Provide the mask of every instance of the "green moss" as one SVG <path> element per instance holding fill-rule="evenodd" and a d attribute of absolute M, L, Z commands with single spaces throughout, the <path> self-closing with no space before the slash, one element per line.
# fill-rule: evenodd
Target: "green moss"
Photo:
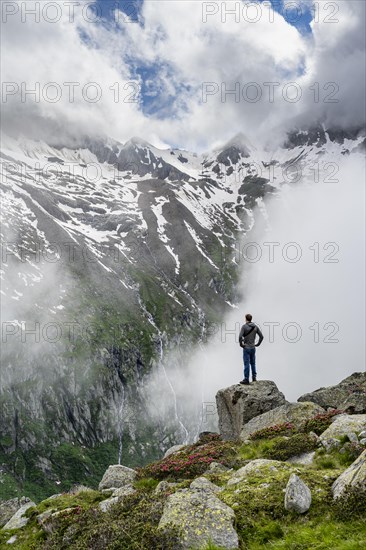
<path fill-rule="evenodd" d="M 284 461 L 294 456 L 314 450 L 317 446 L 317 442 L 311 437 L 306 434 L 296 434 L 288 438 L 282 438 L 274 443 L 274 445 L 264 453 L 265 457 L 271 459 Z"/>
<path fill-rule="evenodd" d="M 159 482 L 159 480 L 152 478 L 141 478 L 143 479 L 139 479 L 134 482 L 134 487 L 139 490 L 151 490 L 155 489 Z"/>

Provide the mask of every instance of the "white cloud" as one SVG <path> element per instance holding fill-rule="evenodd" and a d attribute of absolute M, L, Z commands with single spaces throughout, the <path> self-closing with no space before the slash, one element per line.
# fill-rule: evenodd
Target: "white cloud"
<path fill-rule="evenodd" d="M 144 0 L 140 23 L 127 23 L 121 13 L 118 25 L 89 23 L 82 16 L 83 0 L 75 11 L 75 23 L 69 23 L 69 12 L 63 9 L 63 17 L 57 24 L 42 20 L 36 24 L 31 16 L 22 24 L 19 14 L 9 17 L 4 25 L 3 44 L 8 56 L 1 73 L 5 82 L 26 82 L 30 88 L 37 81 L 42 87 L 49 81 L 58 82 L 64 94 L 59 102 L 52 103 L 42 98 L 38 104 L 28 98 L 25 103 L 20 103 L 18 96 L 11 97 L 3 107 L 5 124 L 28 131 L 32 128 L 46 138 L 51 133 L 54 142 L 68 133 L 74 136 L 84 133 L 104 133 L 123 141 L 136 134 L 151 140 L 157 136 L 163 141 L 189 148 L 207 148 L 215 141 L 227 139 L 240 130 L 253 137 L 267 137 L 271 130 L 292 126 L 295 122 L 305 124 L 321 118 L 345 126 L 363 122 L 364 66 L 364 34 L 363 23 L 364 3 L 356 1 L 339 2 L 338 23 L 328 23 L 324 20 L 332 14 L 320 12 L 318 23 L 312 23 L 313 35 L 303 36 L 277 13 L 272 22 L 269 6 L 260 4 L 260 20 L 251 23 L 240 11 L 238 20 L 228 14 L 223 23 L 223 4 L 228 10 L 238 2 L 215 3 L 219 11 L 203 21 L 201 1 L 157 2 Z M 162 112 L 148 115 L 144 113 L 140 102 L 128 102 L 128 97 L 142 99 L 135 91 L 141 80 L 135 70 L 144 66 L 150 85 L 150 92 L 162 106 Z M 97 82 L 102 91 L 102 99 L 96 103 L 90 103 L 81 97 L 80 88 L 90 82 Z M 334 94 L 339 103 L 325 103 L 326 96 L 333 89 L 322 90 L 327 82 L 335 82 L 340 90 Z M 70 103 L 64 82 L 80 82 L 75 103 Z M 287 90 L 291 98 L 296 90 L 294 86 L 286 88 L 289 82 L 295 82 L 302 95 L 297 103 L 283 98 Z M 202 101 L 202 83 L 214 83 L 215 94 Z M 320 100 L 317 104 L 311 86 L 319 81 Z M 120 95 L 117 104 L 110 86 L 118 82 Z M 269 101 L 269 83 L 275 83 L 274 103 Z M 236 86 L 239 90 L 239 98 L 224 93 Z M 258 102 L 249 101 L 255 92 L 262 95 Z M 35 2 L 28 1 L 26 6 L 30 9 Z M 256 83 L 256 87 L 245 87 L 250 83 Z"/>

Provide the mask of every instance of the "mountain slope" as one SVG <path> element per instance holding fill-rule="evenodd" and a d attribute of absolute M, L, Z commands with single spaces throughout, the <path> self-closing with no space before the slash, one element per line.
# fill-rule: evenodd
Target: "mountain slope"
<path fill-rule="evenodd" d="M 46 475 L 50 483 L 41 490 L 47 495 L 58 482 L 66 489 L 74 480 L 70 459 L 79 465 L 78 476 L 93 477 L 111 461 L 110 454 L 122 457 L 125 464 L 142 464 L 176 442 L 187 442 L 200 428 L 200 414 L 188 417 L 169 378 L 168 351 L 174 351 L 176 364 L 182 369 L 193 345 L 204 345 L 211 325 L 220 320 L 240 299 L 236 250 L 238 240 L 254 223 L 253 207 L 265 208 L 264 197 L 278 193 L 283 184 L 314 178 L 314 164 L 322 178 L 329 176 L 326 166 L 343 154 L 359 153 L 365 138 L 355 133 L 344 135 L 317 130 L 291 134 L 285 147 L 275 152 L 257 149 L 241 134 L 220 149 L 201 155 L 173 149 L 160 150 L 135 137 L 123 145 L 108 139 L 87 139 L 76 150 L 21 138 L 17 140 L 4 136 L 2 143 L 2 252 L 1 281 L 3 336 L 2 342 L 0 458 L 8 494 L 27 483 L 36 483 Z M 152 416 L 147 377 L 156 371 L 163 382 L 165 417 Z"/>

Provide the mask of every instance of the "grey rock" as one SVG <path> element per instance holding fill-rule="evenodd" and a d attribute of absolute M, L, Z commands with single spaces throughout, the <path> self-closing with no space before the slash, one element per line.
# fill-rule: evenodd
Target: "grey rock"
<path fill-rule="evenodd" d="M 17 537 L 18 536 L 14 535 L 8 539 L 6 543 L 7 544 L 14 544 L 16 542 L 17 538 Z"/>
<path fill-rule="evenodd" d="M 190 488 L 202 491 L 208 491 L 212 492 L 216 494 L 222 491 L 222 488 L 216 485 L 204 477 L 200 477 L 196 479 L 190 484 Z"/>
<path fill-rule="evenodd" d="M 366 438 L 363 438 L 359 440 L 360 444 L 365 445 L 366 445 Z"/>
<path fill-rule="evenodd" d="M 342 380 L 338 385 L 318 389 L 313 392 L 305 394 L 298 398 L 298 402 L 309 401 L 316 403 L 326 409 L 329 408 L 339 409 L 347 412 L 351 414 L 357 414 L 366 413 L 366 372 L 357 372 Z"/>
<path fill-rule="evenodd" d="M 358 439 L 357 435 L 353 432 L 349 432 L 346 434 L 348 438 L 351 443 L 358 443 Z"/>
<path fill-rule="evenodd" d="M 238 384 L 218 391 L 216 395 L 216 401 L 219 420 L 219 429 L 223 439 L 228 440 L 234 440 L 239 438 L 244 425 L 253 418 L 286 403 L 283 393 L 279 391 L 275 383 L 271 381 L 258 381 L 257 383 L 246 386 Z"/>
<path fill-rule="evenodd" d="M 320 406 L 310 402 L 306 403 L 287 403 L 276 408 L 252 419 L 246 424 L 242 428 L 240 435 L 240 439 L 243 440 L 247 439 L 250 435 L 259 430 L 287 422 L 294 424 L 296 426 L 301 424 L 305 420 L 311 418 L 320 413 L 326 412 Z"/>
<path fill-rule="evenodd" d="M 339 440 L 335 438 L 330 437 L 326 439 L 322 439 L 321 442 L 326 451 L 329 452 L 333 451 L 333 450 L 338 448 L 342 445 L 341 444 Z"/>
<path fill-rule="evenodd" d="M 136 493 L 136 489 L 131 485 L 126 485 L 126 486 L 118 488 L 114 488 L 112 493 L 112 497 L 117 497 L 122 498 L 129 495 Z"/>
<path fill-rule="evenodd" d="M 165 452 L 163 459 L 173 454 L 177 453 L 185 447 L 185 445 L 175 445 L 171 447 Z"/>
<path fill-rule="evenodd" d="M 229 468 L 220 463 L 213 461 L 215 462 L 211 462 L 209 467 L 206 471 L 206 473 L 221 473 L 225 472 L 229 470 Z"/>
<path fill-rule="evenodd" d="M 344 492 L 347 487 L 357 487 L 361 489 L 366 489 L 366 449 L 335 481 L 332 486 L 332 491 L 334 499 L 338 498 L 343 495 Z"/>
<path fill-rule="evenodd" d="M 333 420 L 331 424 L 320 436 L 320 440 L 322 441 L 326 439 L 339 438 L 347 435 L 352 432 L 358 433 L 363 430 L 366 425 L 366 414 L 351 415 L 345 414 L 334 416 Z"/>
<path fill-rule="evenodd" d="M 178 527 L 180 531 L 180 535 L 181 549 L 188 550 L 192 548 L 201 548 L 209 542 L 216 545 L 229 550 L 238 548 L 238 537 L 233 525 L 235 516 L 233 510 L 228 506 L 218 499 L 216 495 L 210 491 L 206 491 L 189 489 L 183 489 L 176 492 L 168 497 L 163 512 L 158 528 L 163 530 L 170 525 Z"/>
<path fill-rule="evenodd" d="M 100 502 L 98 506 L 101 511 L 104 512 L 108 511 L 112 505 L 116 504 L 119 500 L 119 498 L 117 497 L 112 497 L 110 498 Z"/>
<path fill-rule="evenodd" d="M 285 509 L 289 511 L 294 511 L 300 514 L 302 514 L 308 511 L 311 505 L 311 492 L 307 485 L 295 474 L 291 474 L 291 475 L 286 487 L 284 505 L 285 503 Z"/>
<path fill-rule="evenodd" d="M 170 482 L 165 481 L 167 480 L 163 480 L 159 482 L 155 489 L 155 493 L 157 494 L 168 491 L 171 488 L 176 486 L 177 484 L 178 483 Z"/>
<path fill-rule="evenodd" d="M 30 508 L 37 505 L 33 501 L 29 501 L 22 505 L 11 518 L 3 527 L 4 530 L 8 530 L 19 529 L 23 527 L 28 523 L 29 519 L 24 516 L 25 512 Z"/>
<path fill-rule="evenodd" d="M 265 476 L 278 471 L 279 469 L 290 470 L 290 466 L 283 462 L 274 460 L 262 459 L 255 459 L 250 462 L 233 473 L 227 483 L 228 486 L 236 484 L 246 480 L 253 475 L 261 475 Z"/>
<path fill-rule="evenodd" d="M 358 436 L 361 440 L 361 438 L 366 438 L 366 430 L 361 431 L 358 435 Z"/>
<path fill-rule="evenodd" d="M 30 501 L 30 499 L 26 497 L 22 497 L 20 498 L 14 498 L 1 503 L 0 506 L 0 528 L 4 526 L 14 515 L 22 506 Z"/>
<path fill-rule="evenodd" d="M 315 450 L 311 452 L 303 453 L 299 455 L 293 456 L 286 460 L 286 462 L 293 464 L 297 464 L 306 465 L 312 464 L 314 459 L 315 454 Z"/>
<path fill-rule="evenodd" d="M 134 480 L 136 476 L 136 471 L 132 469 L 122 465 L 111 465 L 107 470 L 104 475 L 99 485 L 99 491 L 112 488 L 114 489 L 127 486 L 131 484 Z"/>

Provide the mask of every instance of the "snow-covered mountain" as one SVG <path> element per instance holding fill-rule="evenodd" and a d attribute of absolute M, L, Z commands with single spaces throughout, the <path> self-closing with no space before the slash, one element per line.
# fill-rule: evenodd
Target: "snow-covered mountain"
<path fill-rule="evenodd" d="M 236 251 L 237 240 L 255 224 L 254 207 L 265 209 L 265 198 L 280 193 L 282 185 L 296 185 L 299 180 L 318 183 L 333 176 L 339 156 L 365 152 L 365 136 L 358 129 L 347 132 L 319 127 L 305 131 L 297 130 L 288 135 L 285 145 L 275 151 L 253 146 L 242 133 L 217 150 L 202 154 L 175 149 L 159 149 L 136 137 L 123 144 L 107 139 L 86 139 L 76 149 L 2 136 L 1 216 L 2 262 L 1 268 L 2 340 L 0 451 L 5 478 L 21 486 L 35 470 L 45 472 L 52 485 L 69 470 L 59 465 L 61 449 L 69 458 L 70 447 L 91 449 L 92 462 L 104 468 L 108 452 L 122 453 L 124 463 L 149 460 L 172 443 L 190 436 L 181 420 L 164 355 L 167 349 L 181 351 L 183 369 L 185 353 L 195 344 L 205 342 L 210 324 L 220 320 L 227 310 L 236 307 L 240 297 Z M 167 391 L 167 418 L 150 422 L 144 391 L 146 376 L 159 367 L 165 371 Z M 93 468 L 82 453 L 77 458 L 86 477 Z M 14 456 L 20 457 L 26 465 L 21 472 L 13 468 Z"/>

